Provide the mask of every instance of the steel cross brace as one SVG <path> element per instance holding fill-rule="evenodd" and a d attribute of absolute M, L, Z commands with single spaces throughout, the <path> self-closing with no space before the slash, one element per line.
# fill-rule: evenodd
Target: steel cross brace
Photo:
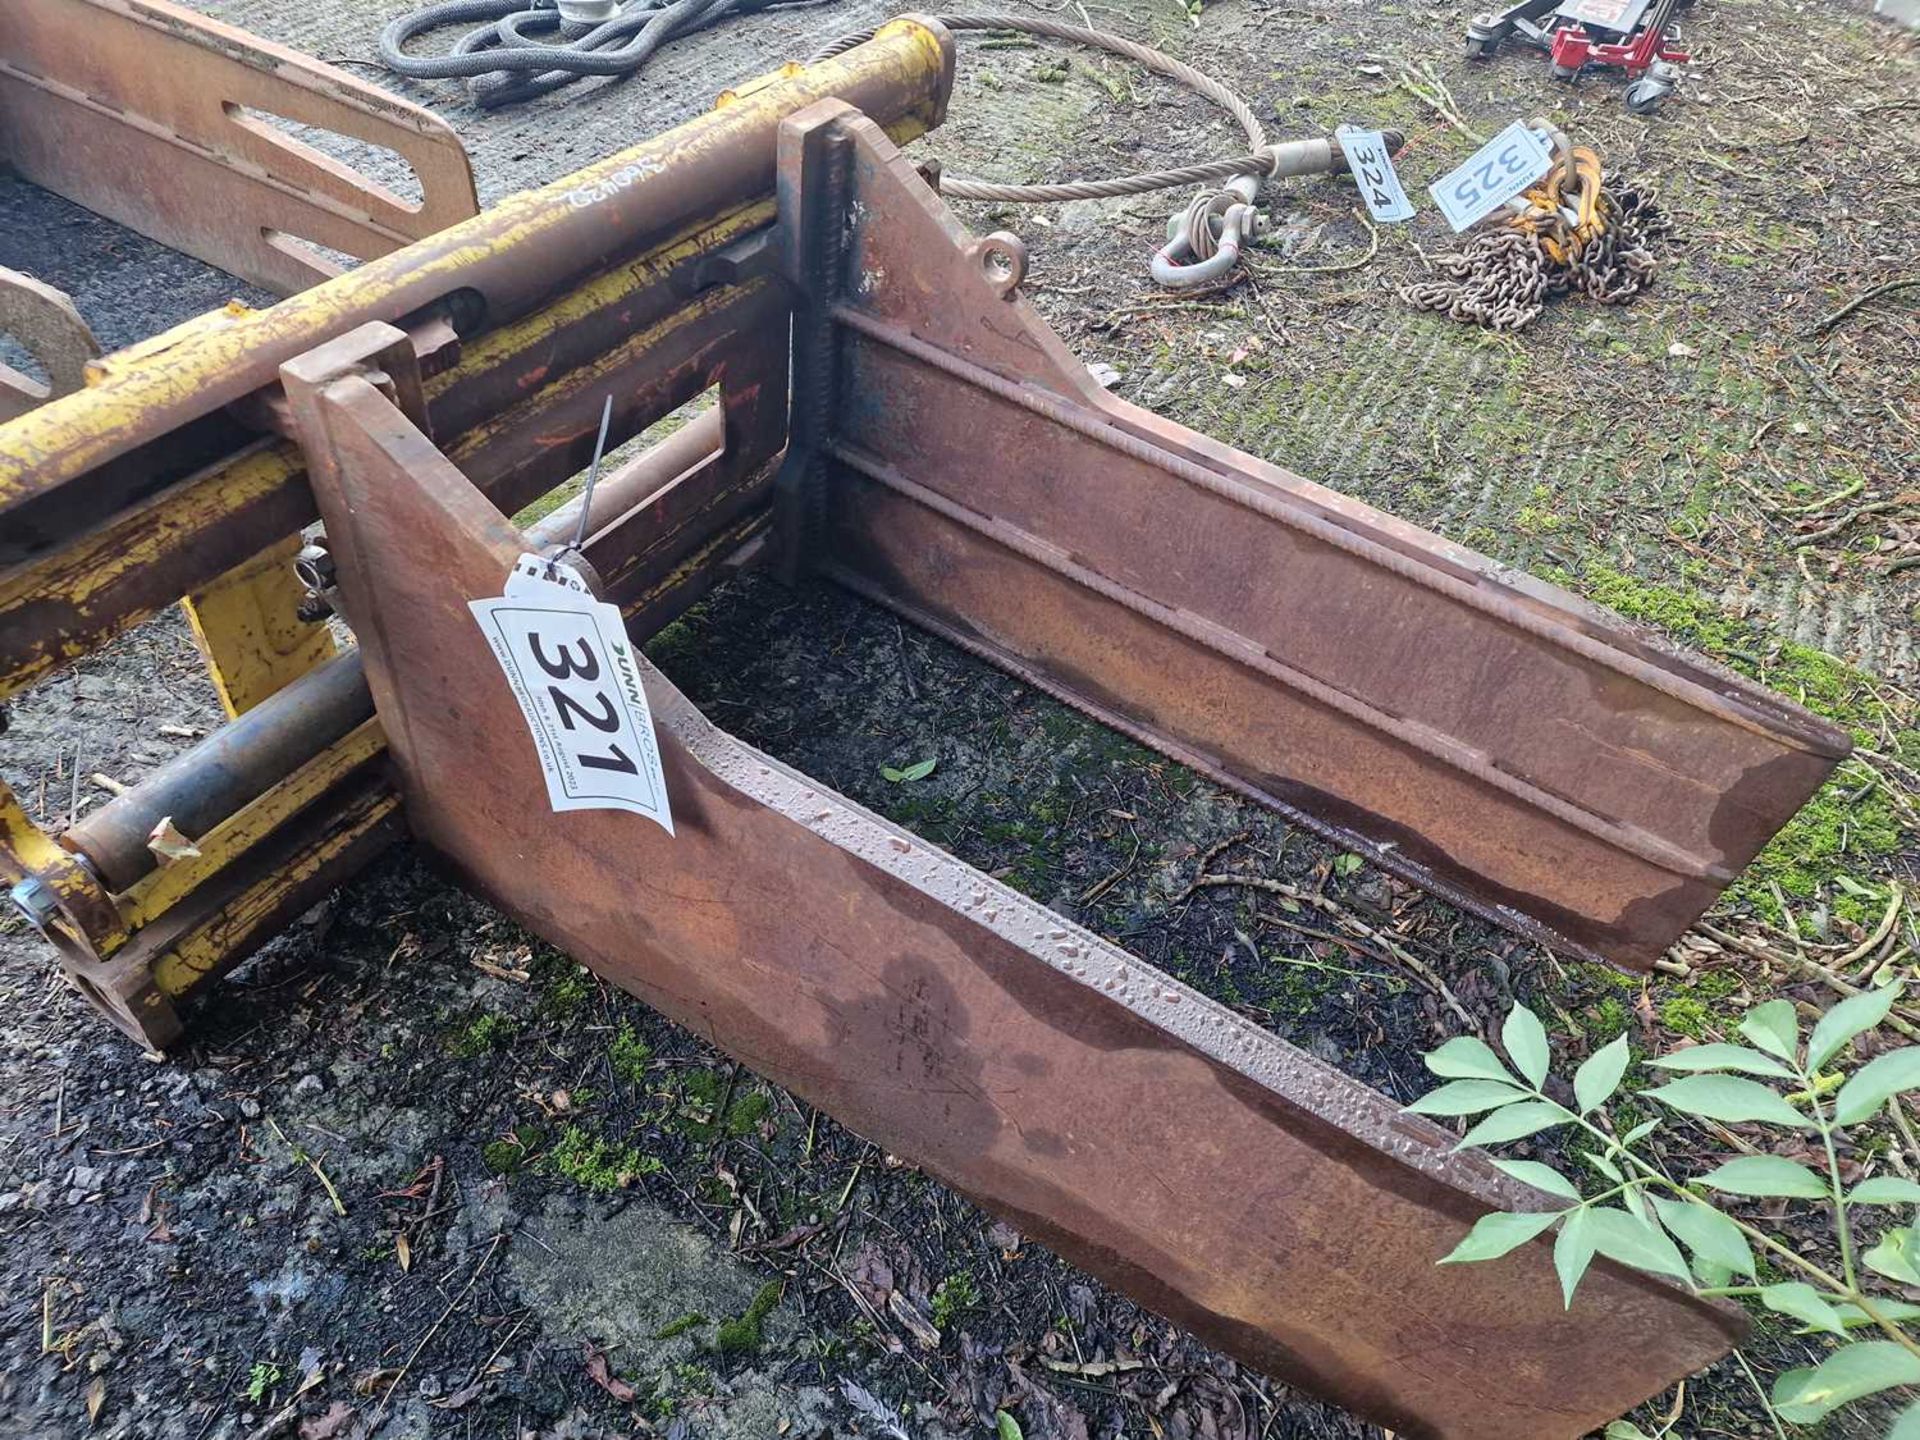
<path fill-rule="evenodd" d="M 1526 1440 L 1581 1434 L 1722 1352 L 1742 1330 L 1738 1317 L 1643 1275 L 1608 1267 L 1571 1313 L 1561 1307 L 1544 1244 L 1504 1268 L 1434 1265 L 1479 1213 L 1543 1203 L 1440 1130 L 1111 945 L 711 726 L 658 671 L 645 667 L 678 833 L 614 811 L 548 813 L 534 748 L 465 601 L 495 594 L 528 541 L 379 386 L 412 354 L 401 331 L 372 324 L 283 367 L 283 380 L 413 834 L 521 922 L 684 1025 L 1237 1356 L 1411 1435 Z M 1363 662 L 1338 692 L 1271 655 L 1284 636 L 1232 634 L 1312 593 L 1366 582 L 1364 615 L 1321 636 L 1321 658 L 1378 644 L 1404 666 L 1396 623 L 1435 644 L 1432 610 L 1481 643 L 1516 632 L 1497 653 L 1524 707 L 1580 716 L 1601 751 L 1614 714 L 1622 748 L 1659 721 L 1712 733 L 1697 759 L 1743 741 L 1748 763 L 1792 769 L 1798 752 L 1759 723 L 1690 695 L 1647 655 L 1596 679 L 1592 643 L 1537 667 L 1546 602 L 1473 603 L 1473 558 L 1447 550 L 1444 586 L 1422 571 L 1436 542 L 1103 397 L 1016 294 L 1022 258 L 1011 236 L 970 241 L 878 128 L 840 102 L 821 102 L 780 127 L 779 233 L 796 304 L 794 441 L 775 491 L 775 535 L 791 554 L 1233 782 L 1290 804 L 1315 782 L 1275 778 L 1338 746 L 1372 744 L 1356 821 L 1396 785 L 1425 787 L 1465 758 L 1413 729 L 1370 742 Z M 1559 865 L 1617 855 L 1633 879 L 1687 865 L 1668 842 L 1575 822 L 1559 804 L 1527 832 Z M 1544 808 L 1482 767 L 1461 780 L 1479 813 Z M 1603 714 L 1569 704 L 1572 686 L 1614 688 Z M 1631 768 L 1603 752 L 1596 764 L 1612 784 Z M 1529 755 L 1568 737 L 1550 723 Z M 1436 708 L 1463 697 L 1429 685 Z"/>

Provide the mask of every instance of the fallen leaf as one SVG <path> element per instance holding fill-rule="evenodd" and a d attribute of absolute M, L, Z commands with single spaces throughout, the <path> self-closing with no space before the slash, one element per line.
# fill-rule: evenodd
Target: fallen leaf
<path fill-rule="evenodd" d="M 636 1398 L 637 1392 L 633 1386 L 611 1372 L 605 1352 L 589 1344 L 586 1348 L 586 1370 L 589 1377 L 617 1401 L 627 1404 Z"/>
<path fill-rule="evenodd" d="M 881 767 L 881 773 L 884 779 L 892 783 L 914 782 L 923 779 L 933 773 L 937 764 L 937 758 L 928 758 L 902 769 L 886 766 Z"/>
<path fill-rule="evenodd" d="M 805 1224 L 795 1225 L 774 1239 L 747 1246 L 748 1251 L 767 1252 L 788 1249 L 801 1245 L 823 1231 L 826 1227 L 822 1222 L 811 1222 Z"/>
<path fill-rule="evenodd" d="M 459 1390 L 428 1402 L 432 1407 L 450 1410 L 460 1410 L 481 1396 L 492 1378 L 492 1372 L 489 1371 Z"/>
<path fill-rule="evenodd" d="M 398 1263 L 403 1272 L 409 1272 L 411 1268 L 412 1258 L 411 1248 L 408 1240 L 403 1232 L 395 1236 L 395 1252 Z"/>
<path fill-rule="evenodd" d="M 356 1393 L 364 1396 L 373 1394 L 377 1390 L 384 1388 L 396 1380 L 401 1373 L 399 1367 L 383 1367 L 365 1373 L 356 1379 L 353 1387 Z"/>
<path fill-rule="evenodd" d="M 302 1421 L 298 1430 L 299 1440 L 334 1440 L 343 1435 L 349 1422 L 355 1418 L 355 1409 L 345 1401 L 336 1401 L 322 1414 Z"/>
<path fill-rule="evenodd" d="M 106 1397 L 106 1384 L 104 1378 L 96 1376 L 87 1387 L 85 1394 L 85 1405 L 90 1423 L 96 1423 Z"/>
<path fill-rule="evenodd" d="M 199 858 L 202 853 L 199 848 L 175 827 L 170 816 L 163 816 L 153 827 L 148 837 L 147 846 L 164 864 L 179 860 Z"/>
<path fill-rule="evenodd" d="M 1697 349 L 1682 342 L 1675 342 L 1669 345 L 1667 352 L 1669 356 L 1680 358 L 1689 358 L 1699 355 Z"/>

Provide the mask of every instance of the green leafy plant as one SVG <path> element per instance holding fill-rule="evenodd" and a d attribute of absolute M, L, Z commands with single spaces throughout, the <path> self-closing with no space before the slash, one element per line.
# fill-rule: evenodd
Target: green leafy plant
<path fill-rule="evenodd" d="M 883 778 L 891 783 L 901 783 L 914 782 L 925 778 L 932 774 L 937 764 L 937 758 L 928 758 L 903 768 L 882 766 L 880 772 Z"/>
<path fill-rule="evenodd" d="M 283 1380 L 284 1373 L 281 1367 L 271 1361 L 255 1361 L 250 1368 L 246 1394 L 250 1402 L 258 1403 Z"/>
<path fill-rule="evenodd" d="M 1813 1424 L 1848 1403 L 1895 1387 L 1920 1385 L 1919 1307 L 1888 1293 L 1888 1284 L 1920 1287 L 1920 1224 L 1892 1224 L 1863 1250 L 1862 1212 L 1920 1205 L 1920 1183 L 1890 1175 L 1844 1184 L 1838 1155 L 1847 1131 L 1891 1110 L 1898 1121 L 1902 1094 L 1920 1087 L 1920 1046 L 1889 1050 L 1844 1076 L 1832 1068 L 1855 1040 L 1886 1021 L 1901 987 L 1892 985 L 1841 1000 L 1804 1037 L 1792 1003 L 1775 999 L 1748 1012 L 1737 1027 L 1744 1042 L 1695 1045 L 1648 1063 L 1674 1077 L 1647 1089 L 1622 1090 L 1632 1057 L 1624 1034 L 1590 1056 L 1572 1076 L 1572 1108 L 1546 1094 L 1551 1054 L 1543 1025 L 1523 1004 L 1508 1012 L 1501 1035 L 1508 1063 L 1477 1037 L 1458 1037 L 1425 1056 L 1428 1068 L 1447 1082 L 1407 1108 L 1430 1117 L 1477 1117 L 1460 1148 L 1503 1144 L 1564 1126 L 1593 1144 L 1579 1158 L 1595 1172 L 1587 1195 L 1561 1170 L 1537 1160 L 1494 1159 L 1496 1167 L 1561 1203 L 1533 1213 L 1489 1213 L 1440 1264 L 1492 1261 L 1553 1230 L 1553 1262 L 1568 1306 L 1596 1254 L 1668 1278 L 1702 1295 L 1749 1299 L 1837 1343 L 1821 1364 L 1783 1373 L 1767 1393 L 1742 1357 L 1739 1362 L 1776 1423 Z M 1689 1182 L 1676 1179 L 1646 1143 L 1665 1121 L 1659 1115 L 1620 1133 L 1606 1107 L 1628 1097 L 1693 1119 L 1772 1126 L 1817 1147 L 1825 1162 L 1812 1167 L 1773 1153 L 1737 1155 Z M 1715 1200 L 1780 1199 L 1816 1202 L 1831 1215 L 1838 1264 L 1815 1259 L 1754 1221 L 1725 1209 Z M 1920 1401 L 1903 1411 L 1888 1440 L 1920 1440 Z M 1610 1440 L 1645 1437 L 1630 1421 L 1619 1421 L 1606 1432 Z M 1852 1339 L 1855 1330 L 1876 1332 L 1875 1338 Z"/>

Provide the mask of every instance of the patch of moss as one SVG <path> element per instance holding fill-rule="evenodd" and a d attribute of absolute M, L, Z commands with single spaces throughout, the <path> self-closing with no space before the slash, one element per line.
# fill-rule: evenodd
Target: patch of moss
<path fill-rule="evenodd" d="M 663 1170 L 662 1162 L 630 1145 L 619 1144 L 593 1134 L 580 1125 L 569 1125 L 541 1164 L 543 1168 L 571 1180 L 587 1189 L 604 1193 L 626 1186 L 639 1176 Z"/>
<path fill-rule="evenodd" d="M 728 1356 L 741 1356 L 756 1353 L 764 1342 L 764 1321 L 781 1299 L 782 1285 L 780 1281 L 768 1281 L 759 1291 L 745 1312 L 737 1318 L 721 1323 L 715 1330 L 714 1347 L 718 1353 Z"/>
<path fill-rule="evenodd" d="M 947 1276 L 936 1288 L 931 1299 L 931 1313 L 935 1327 L 946 1330 L 956 1315 L 975 1306 L 979 1301 L 979 1291 L 970 1271 L 962 1269 Z"/>
<path fill-rule="evenodd" d="M 1730 968 L 1703 972 L 1693 983 L 1692 988 L 1705 1000 L 1710 1001 L 1723 999 L 1741 992 L 1745 986 L 1740 974 Z"/>
<path fill-rule="evenodd" d="M 491 1173 L 503 1176 L 515 1174 L 524 1167 L 524 1153 L 515 1142 L 505 1139 L 497 1139 L 482 1146 L 482 1160 Z"/>
<path fill-rule="evenodd" d="M 523 1170 L 545 1136 L 536 1126 L 521 1125 L 508 1134 L 482 1145 L 481 1154 L 483 1162 L 492 1174 L 510 1176 Z"/>
<path fill-rule="evenodd" d="M 657 1342 L 674 1338 L 688 1331 L 709 1323 L 707 1317 L 697 1312 L 690 1312 L 670 1322 L 655 1333 L 654 1338 Z"/>
<path fill-rule="evenodd" d="M 540 987 L 539 1007 L 543 1015 L 556 1019 L 564 1019 L 578 1012 L 592 994 L 591 982 L 585 969 L 566 956 L 555 953 L 534 968 L 535 981 Z"/>
<path fill-rule="evenodd" d="M 679 1103 L 671 1124 L 691 1139 L 709 1141 L 723 1136 L 738 1138 L 750 1134 L 771 1109 L 771 1101 L 763 1091 L 751 1084 L 733 1081 L 715 1069 L 695 1069 L 684 1073 L 679 1082 Z"/>
<path fill-rule="evenodd" d="M 1620 1034 L 1627 1032 L 1631 1017 L 1625 1003 L 1616 996 L 1604 996 L 1591 1010 L 1587 1031 L 1589 1038 L 1595 1046 L 1609 1042 Z"/>
<path fill-rule="evenodd" d="M 1691 993 L 1681 993 L 1669 997 L 1660 1003 L 1659 1014 L 1662 1022 L 1669 1030 L 1698 1041 L 1706 1038 L 1708 1028 L 1712 1020 L 1712 1012 L 1704 1002 Z"/>
<path fill-rule="evenodd" d="M 652 1054 L 651 1047 L 631 1025 L 622 1025 L 609 1047 L 609 1061 L 616 1075 L 636 1085 L 643 1083 Z"/>
<path fill-rule="evenodd" d="M 517 1029 L 517 1024 L 512 1018 L 497 1012 L 485 1012 L 473 1018 L 452 1041 L 451 1050 L 457 1058 L 472 1059 L 504 1047 L 512 1038 Z"/>
<path fill-rule="evenodd" d="M 1529 504 L 1521 507 L 1514 517 L 1515 528 L 1525 535 L 1536 536 L 1553 534 L 1567 527 L 1571 522 L 1567 517 L 1540 506 Z"/>
<path fill-rule="evenodd" d="M 755 1089 L 742 1096 L 737 1096 L 729 1108 L 725 1123 L 728 1134 L 737 1138 L 751 1133 L 771 1110 L 771 1099 L 762 1091 Z"/>

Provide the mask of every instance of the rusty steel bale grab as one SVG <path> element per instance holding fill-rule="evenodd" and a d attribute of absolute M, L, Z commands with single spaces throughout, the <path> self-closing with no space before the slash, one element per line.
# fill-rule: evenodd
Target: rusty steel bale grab
<path fill-rule="evenodd" d="M 1814 791 L 1847 748 L 1833 727 L 1570 596 L 1105 394 L 1019 295 L 1025 260 L 1014 236 L 969 237 L 895 145 L 940 122 L 951 80 L 952 45 L 936 23 L 906 18 L 845 55 L 741 87 L 709 115 L 270 309 L 214 314 L 100 363 L 92 386 L 0 428 L 0 695 L 17 692 L 183 597 L 233 722 L 56 839 L 0 788 L 0 864 L 76 985 L 128 1034 L 159 1049 L 181 1033 L 180 1005 L 404 832 L 532 929 L 679 1021 L 1232 1353 L 1412 1435 L 1517 1440 L 1578 1435 L 1722 1353 L 1740 1334 L 1737 1315 L 1613 1266 L 1563 1312 L 1541 1243 L 1507 1268 L 1433 1265 L 1480 1214 L 1545 1203 L 1440 1130 L 1066 921 L 713 728 L 655 671 L 647 674 L 678 834 L 614 811 L 548 812 L 533 747 L 466 602 L 496 594 L 516 554 L 584 535 L 583 566 L 642 639 L 739 566 L 825 575 L 1460 903 L 1578 954 L 1648 965 Z M 713 407 L 527 533 L 505 519 L 585 466 L 609 394 L 615 444 L 709 391 Z M 325 518 L 329 565 L 305 569 L 360 642 L 336 655 L 292 559 L 315 516 Z M 166 821 L 193 852 L 148 842 Z"/>
<path fill-rule="evenodd" d="M 388 252 L 472 216 L 478 207 L 470 166 L 455 131 L 432 113 L 332 66 L 165 0 L 7 0 L 0 8 L 0 166 L 143 234 L 277 293 L 292 293 L 341 271 L 336 255 L 364 258 Z M 409 200 L 312 142 L 364 155 L 390 151 L 388 164 L 412 173 L 419 195 Z"/>

